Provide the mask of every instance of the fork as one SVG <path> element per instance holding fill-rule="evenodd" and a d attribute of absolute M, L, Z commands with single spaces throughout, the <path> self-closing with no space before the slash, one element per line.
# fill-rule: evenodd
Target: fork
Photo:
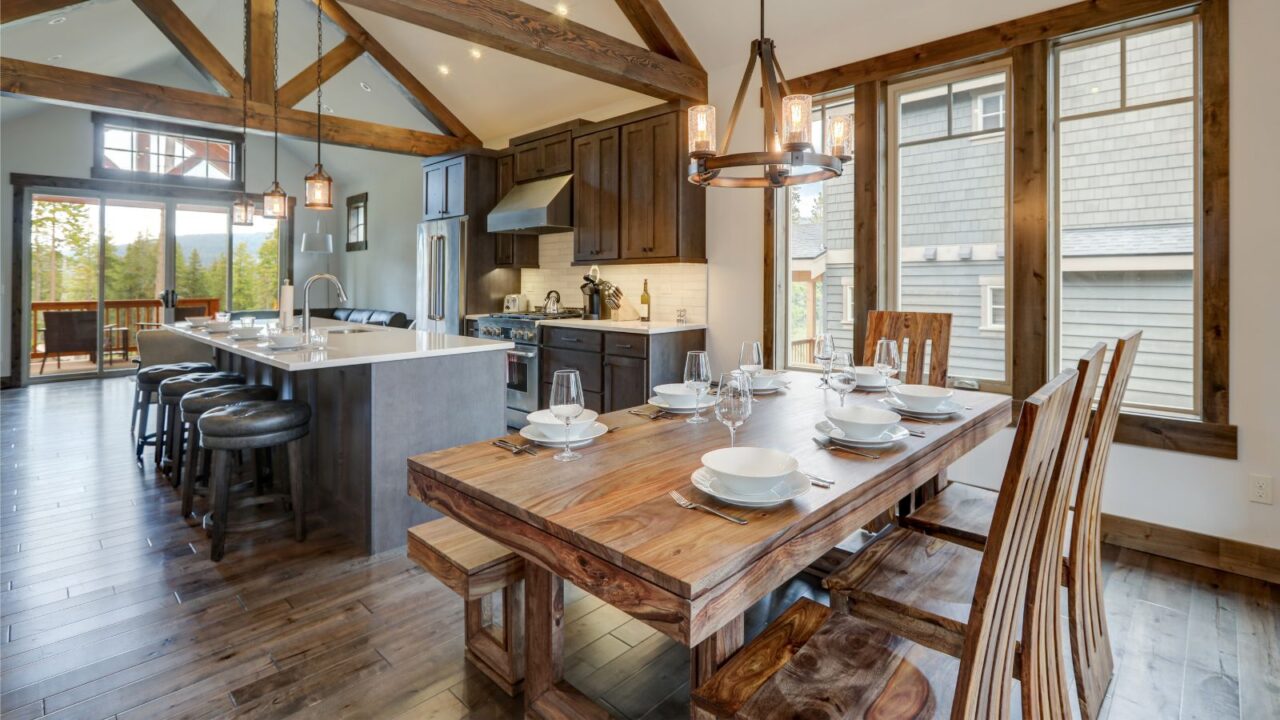
<path fill-rule="evenodd" d="M 726 514 L 708 506 L 702 504 L 691 502 L 678 492 L 673 490 L 669 494 L 676 503 L 683 508 L 702 510 L 739 525 L 748 525 L 747 520 Z"/>
<path fill-rule="evenodd" d="M 522 452 L 531 455 L 537 455 L 536 451 L 530 444 L 521 445 L 517 445 L 508 441 L 499 439 L 494 441 L 493 444 L 499 447 L 510 450 L 513 454 L 518 454 Z"/>
<path fill-rule="evenodd" d="M 811 439 L 817 446 L 830 452 L 843 452 L 871 459 L 879 459 L 881 455 L 856 449 L 824 442 L 815 437 Z"/>
<path fill-rule="evenodd" d="M 834 481 L 829 480 L 804 471 L 800 472 L 807 477 L 813 485 L 828 489 L 834 486 Z"/>
<path fill-rule="evenodd" d="M 668 416 L 668 413 L 664 410 L 660 409 L 651 414 L 640 410 L 633 409 L 626 411 L 630 414 L 648 418 L 650 420 L 660 419 Z"/>

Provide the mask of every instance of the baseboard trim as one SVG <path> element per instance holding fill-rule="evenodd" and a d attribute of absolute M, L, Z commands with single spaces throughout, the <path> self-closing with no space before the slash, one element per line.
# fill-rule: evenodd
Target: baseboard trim
<path fill-rule="evenodd" d="M 1280 584 L 1280 550 L 1227 539 L 1219 538 L 1190 531 L 1103 513 L 1102 518 L 1102 542 L 1180 561 Z"/>

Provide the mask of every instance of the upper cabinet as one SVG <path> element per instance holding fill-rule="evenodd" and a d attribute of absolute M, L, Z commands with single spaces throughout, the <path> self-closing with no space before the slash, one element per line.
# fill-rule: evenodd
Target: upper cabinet
<path fill-rule="evenodd" d="M 576 130 L 573 149 L 575 252 L 575 263 L 705 261 L 705 189 L 687 181 L 685 112 L 678 110 L 634 114 L 613 127 L 600 129 L 601 123 Z"/>
<path fill-rule="evenodd" d="M 428 220 L 440 219 L 465 215 L 467 210 L 466 175 L 466 156 L 442 160 L 428 160 L 423 163 L 424 192 L 423 219 Z"/>
<path fill-rule="evenodd" d="M 572 171 L 572 136 L 570 131 L 563 131 L 513 146 L 514 160 L 514 178 L 516 183 L 565 174 Z"/>
<path fill-rule="evenodd" d="M 533 268 L 538 266 L 538 238 L 535 236 L 506 233 L 494 233 L 494 252 L 495 264 L 499 267 L 521 268 L 528 267 Z M 515 186 L 514 173 L 515 156 L 511 155 L 504 155 L 497 158 L 496 171 L 496 197 L 499 201 Z"/>

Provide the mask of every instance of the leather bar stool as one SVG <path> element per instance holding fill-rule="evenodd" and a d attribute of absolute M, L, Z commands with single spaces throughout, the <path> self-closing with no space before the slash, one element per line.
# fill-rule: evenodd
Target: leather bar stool
<path fill-rule="evenodd" d="M 160 417 L 164 426 L 163 435 L 157 438 L 161 448 L 160 472 L 167 474 L 174 487 L 178 485 L 181 475 L 183 456 L 183 426 L 180 420 L 179 402 L 186 393 L 198 389 L 245 383 L 245 377 L 239 373 L 216 371 L 183 374 L 163 380 L 159 385 Z"/>
<path fill-rule="evenodd" d="M 186 434 L 186 450 L 181 479 L 182 490 L 181 517 L 186 518 L 191 515 L 202 466 L 207 476 L 209 465 L 209 451 L 201 449 L 198 422 L 199 417 L 209 410 L 241 402 L 276 399 L 278 395 L 274 387 L 263 385 L 232 384 L 219 387 L 205 387 L 189 391 L 179 401 L 180 419 Z"/>
<path fill-rule="evenodd" d="M 242 498 L 236 504 L 236 508 L 263 504 L 285 498 L 291 501 L 296 540 L 305 539 L 304 500 L 301 479 L 301 454 L 300 439 L 308 434 L 312 408 L 307 403 L 295 400 L 242 402 L 210 410 L 201 415 L 197 423 L 202 448 L 212 451 L 210 490 L 212 501 L 212 528 L 211 559 L 218 562 L 223 556 L 229 525 L 231 458 L 238 450 L 286 447 L 290 490 L 287 495 L 276 491 L 269 495 Z M 279 522 L 282 518 L 238 526 L 236 530 L 254 529 Z"/>
<path fill-rule="evenodd" d="M 140 463 L 145 446 L 156 446 L 156 463 L 160 462 L 160 449 L 159 440 L 163 435 L 163 424 L 158 402 L 159 385 L 165 379 L 191 373 L 216 371 L 216 367 L 210 362 L 181 362 L 173 363 L 155 364 L 139 369 L 136 375 L 136 390 L 135 403 L 140 405 L 139 412 L 140 418 L 135 450 L 137 459 Z M 151 405 L 157 404 L 156 432 L 149 435 L 146 431 Z"/>

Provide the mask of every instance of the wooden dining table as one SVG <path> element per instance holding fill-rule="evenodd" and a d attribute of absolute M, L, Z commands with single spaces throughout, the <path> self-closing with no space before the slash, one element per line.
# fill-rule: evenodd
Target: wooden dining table
<path fill-rule="evenodd" d="M 780 449 L 797 457 L 802 471 L 835 482 L 831 488 L 813 486 L 801 496 L 770 508 L 741 508 L 722 503 L 694 488 L 691 477 L 704 453 L 729 445 L 729 431 L 721 423 L 689 424 L 682 415 L 651 420 L 622 410 L 599 417 L 611 430 L 578 451 L 584 457 L 574 462 L 556 462 L 554 449 L 541 448 L 536 455 L 516 454 L 485 441 L 415 456 L 408 459 L 408 493 L 525 557 L 526 711 L 542 718 L 607 717 L 609 713 L 564 680 L 562 648 L 565 579 L 691 649 L 691 686 L 701 684 L 744 643 L 744 611 L 1011 422 L 1011 405 L 1008 396 L 957 390 L 954 399 L 966 409 L 942 422 L 903 421 L 909 428 L 923 432 L 878 453 L 875 459 L 821 449 L 813 441 L 826 409 L 839 405 L 837 393 L 816 387 L 816 376 L 794 373 L 786 391 L 760 396 L 749 419 L 737 432 L 738 444 Z M 683 509 L 668 494 L 673 491 L 749 521 L 741 526 L 702 511 Z M 879 406 L 884 394 L 853 392 L 845 403 Z M 526 442 L 515 434 L 506 440 Z"/>

